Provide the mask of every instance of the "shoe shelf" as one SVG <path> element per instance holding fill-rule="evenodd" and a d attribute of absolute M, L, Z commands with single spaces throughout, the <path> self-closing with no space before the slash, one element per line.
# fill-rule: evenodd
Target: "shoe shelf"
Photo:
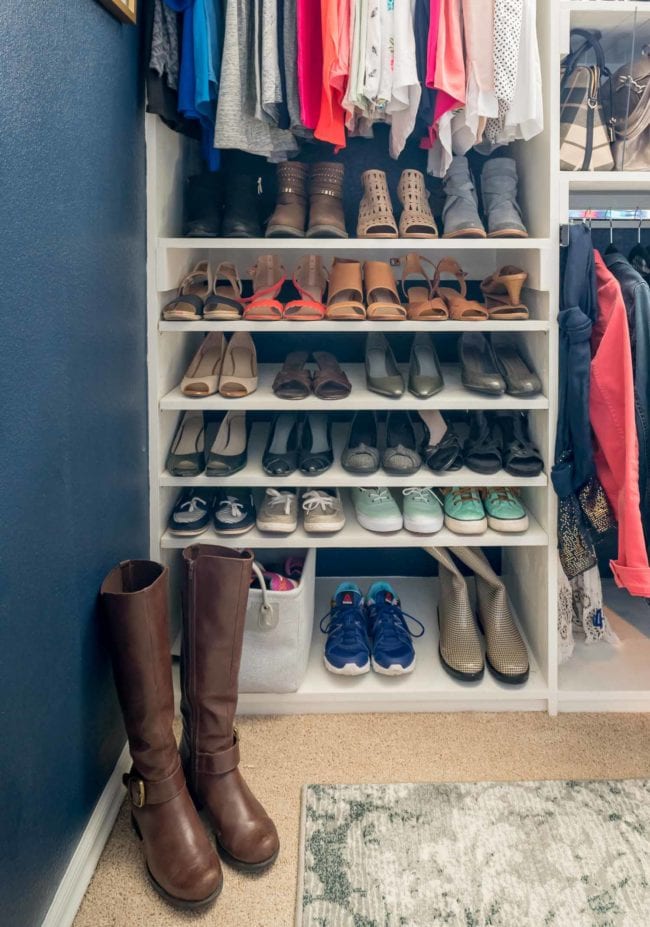
<path fill-rule="evenodd" d="M 513 409 L 517 410 L 548 409 L 548 399 L 543 395 L 526 398 L 517 398 L 507 394 L 495 397 L 468 390 L 461 384 L 460 367 L 453 365 L 442 365 L 445 388 L 429 400 L 418 399 L 407 391 L 398 400 L 381 396 L 368 390 L 365 383 L 365 368 L 363 364 L 345 365 L 345 371 L 352 386 L 352 393 L 344 400 L 322 400 L 313 395 L 297 401 L 279 399 L 273 392 L 272 383 L 281 365 L 263 364 L 259 366 L 257 390 L 248 396 L 237 400 L 227 399 L 217 395 L 196 399 L 185 396 L 178 385 L 160 399 L 160 410 L 226 411 L 234 408 L 246 411 L 262 411 L 285 412 L 367 410 L 443 409 L 452 410 L 484 409 L 493 410 Z M 404 377 L 408 377 L 407 366 L 399 365 Z"/>
<path fill-rule="evenodd" d="M 319 618 L 328 611 L 332 591 L 341 580 L 336 578 L 319 578 L 316 582 L 315 622 L 307 675 L 297 692 L 284 694 L 240 693 L 238 711 L 242 714 L 352 712 L 475 710 L 481 711 L 526 710 L 547 710 L 548 688 L 542 672 L 529 647 L 530 659 L 530 674 L 527 682 L 519 686 L 506 685 L 493 678 L 487 669 L 482 680 L 476 683 L 462 683 L 450 677 L 442 667 L 438 653 L 437 601 L 436 580 L 424 578 L 397 577 L 388 579 L 400 596 L 404 609 L 422 620 L 425 626 L 425 636 L 415 640 L 416 664 L 413 673 L 398 677 L 386 677 L 371 671 L 363 676 L 343 677 L 328 672 L 323 663 L 323 648 L 324 638 L 319 629 Z M 367 588 L 372 579 L 360 579 L 362 589 Z"/>
<path fill-rule="evenodd" d="M 276 322 L 237 321 L 159 322 L 158 329 L 161 333 L 177 333 L 221 331 L 228 333 L 239 330 L 269 334 L 284 332 L 311 334 L 350 333 L 369 333 L 375 331 L 397 334 L 407 332 L 425 331 L 434 336 L 440 333 L 461 333 L 468 330 L 468 325 L 462 322 L 452 321 L 411 321 L 407 320 L 395 322 L 377 320 L 360 322 L 324 320 L 313 323 L 300 323 L 281 320 Z M 547 332 L 550 327 L 550 322 L 539 320 L 513 321 L 492 321 L 472 322 L 471 331 L 494 332 Z"/>
<path fill-rule="evenodd" d="M 332 439 L 335 462 L 325 473 L 315 476 L 310 476 L 296 471 L 288 477 L 267 475 L 263 469 L 261 463 L 269 428 L 268 424 L 256 423 L 252 426 L 248 448 L 248 465 L 238 473 L 225 477 L 215 478 L 202 474 L 196 477 L 175 477 L 165 471 L 160 474 L 159 485 L 166 487 L 239 487 L 262 488 L 269 486 L 285 486 L 313 488 L 357 486 L 362 478 L 367 485 L 378 486 L 410 487 L 421 486 L 439 487 L 456 486 L 500 486 L 547 487 L 547 477 L 545 473 L 535 477 L 515 477 L 502 470 L 495 474 L 485 475 L 474 472 L 465 467 L 460 470 L 446 473 L 435 473 L 423 466 L 417 473 L 407 476 L 392 475 L 380 470 L 374 474 L 362 477 L 347 471 L 341 466 L 340 462 L 350 425 L 334 424 Z"/>
<path fill-rule="evenodd" d="M 489 529 L 481 535 L 463 536 L 445 529 L 431 535 L 414 534 L 403 529 L 397 532 L 381 533 L 369 531 L 358 524 L 349 495 L 342 493 L 346 524 L 339 532 L 328 534 L 314 534 L 305 532 L 300 522 L 298 528 L 289 535 L 272 534 L 253 528 L 244 534 L 232 535 L 217 534 L 212 527 L 196 538 L 179 537 L 166 530 L 161 537 L 161 546 L 165 549 L 181 549 L 194 542 L 275 549 L 318 547 L 322 548 L 374 548 L 442 546 L 519 547 L 545 547 L 549 543 L 547 534 L 529 510 L 529 528 L 524 532 L 513 534 L 502 533 Z M 286 485 L 294 485 L 290 476 Z"/>

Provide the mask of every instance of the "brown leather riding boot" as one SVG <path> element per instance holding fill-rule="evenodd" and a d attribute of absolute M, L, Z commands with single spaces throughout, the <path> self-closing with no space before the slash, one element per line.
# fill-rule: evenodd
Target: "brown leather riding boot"
<path fill-rule="evenodd" d="M 237 701 L 239 671 L 243 641 L 244 625 L 253 560 L 252 552 L 198 544 L 184 550 L 183 619 L 183 638 L 181 662 L 183 733 L 181 751 L 190 789 L 198 807 L 205 807 L 209 814 L 219 846 L 225 859 L 238 868 L 253 871 L 264 869 L 275 861 L 279 850 L 279 840 L 274 824 L 248 787 L 238 768 L 239 760 L 238 734 L 233 725 Z"/>
<path fill-rule="evenodd" d="M 295 161 L 288 161 L 277 164 L 277 197 L 275 209 L 268 222 L 266 230 L 266 237 L 304 237 L 307 213 L 307 179 L 309 171 L 308 165 Z"/>
<path fill-rule="evenodd" d="M 344 164 L 335 162 L 322 162 L 313 165 L 310 177 L 309 196 L 310 210 L 307 237 L 348 238 L 346 228 L 342 201 L 343 191 Z"/>
<path fill-rule="evenodd" d="M 110 572 L 102 584 L 101 593 L 117 690 L 125 722 L 133 765 L 130 774 L 124 776 L 130 799 L 133 825 L 143 843 L 148 873 L 152 884 L 162 897 L 177 907 L 197 908 L 213 902 L 222 889 L 222 873 L 220 863 L 188 792 L 173 731 L 174 705 L 168 621 L 167 568 L 150 561 L 124 561 Z"/>

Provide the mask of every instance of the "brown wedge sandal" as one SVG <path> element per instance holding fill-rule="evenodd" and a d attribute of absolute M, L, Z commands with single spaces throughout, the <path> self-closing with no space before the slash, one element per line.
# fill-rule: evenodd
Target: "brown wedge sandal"
<path fill-rule="evenodd" d="M 181 383 L 181 390 L 184 395 L 200 398 L 215 394 L 218 390 L 219 378 L 224 356 L 225 344 L 225 339 L 222 332 L 212 332 L 206 336 L 189 365 Z"/>
<path fill-rule="evenodd" d="M 423 263 L 433 268 L 435 277 L 435 265 L 429 260 L 415 253 L 408 253 L 405 260 L 402 277 L 402 290 L 407 301 L 407 316 L 409 320 L 418 321 L 443 321 L 448 319 L 449 313 L 446 303 L 442 298 L 433 295 L 432 282 L 423 268 Z"/>
<path fill-rule="evenodd" d="M 359 208 L 357 231 L 357 238 L 388 239 L 398 238 L 398 229 L 394 216 L 385 173 L 378 170 L 367 170 L 362 175 L 362 181 L 364 192 Z"/>
<path fill-rule="evenodd" d="M 528 307 L 521 302 L 521 293 L 529 275 L 519 267 L 507 265 L 483 280 L 481 285 L 490 319 L 499 320 L 523 320 L 528 319 L 529 315 Z"/>
<path fill-rule="evenodd" d="M 363 284 L 361 266 L 359 262 L 350 260 L 336 258 L 332 265 L 329 276 L 328 299 L 326 315 L 327 319 L 334 320 L 363 321 L 366 317 L 366 310 L 363 300 Z"/>
<path fill-rule="evenodd" d="M 443 299 L 448 306 L 450 319 L 454 321 L 486 321 L 489 317 L 486 307 L 477 301 L 467 299 L 467 286 L 465 280 L 467 275 L 453 258 L 443 258 L 438 264 L 433 284 L 434 293 Z M 453 275 L 459 283 L 460 291 L 439 285 L 442 273 L 447 273 Z"/>
<path fill-rule="evenodd" d="M 406 319 L 407 311 L 401 303 L 396 284 L 393 274 L 388 263 L 377 261 L 365 261 L 364 266 L 364 276 L 367 306 L 367 318 L 371 319 L 400 321 Z"/>
<path fill-rule="evenodd" d="M 296 269 L 293 278 L 293 284 L 300 294 L 300 298 L 287 303 L 284 308 L 284 318 L 293 321 L 305 321 L 309 322 L 321 320 L 325 317 L 326 309 L 323 302 L 327 281 L 327 274 L 319 255 L 310 255 L 303 258 Z"/>
<path fill-rule="evenodd" d="M 420 171 L 408 169 L 402 172 L 398 186 L 397 193 L 403 209 L 399 222 L 399 238 L 411 238 L 415 239 L 430 238 L 438 238 L 438 230 L 429 203 L 424 176 Z"/>
<path fill-rule="evenodd" d="M 230 262 L 221 262 L 217 268 L 212 293 L 205 302 L 202 316 L 206 320 L 232 320 L 241 319 L 243 310 L 242 287 L 235 265 Z"/>
<path fill-rule="evenodd" d="M 313 376 L 313 391 L 318 398 L 328 400 L 336 400 L 346 398 L 350 394 L 352 387 L 347 376 L 340 366 L 335 356 L 328 352 L 314 352 L 313 356 L 318 368 Z"/>
<path fill-rule="evenodd" d="M 200 261 L 182 281 L 177 291 L 177 295 L 164 306 L 162 314 L 165 321 L 192 321 L 201 319 L 204 303 L 210 291 L 208 261 Z"/>
<path fill-rule="evenodd" d="M 272 386 L 274 394 L 280 398 L 290 400 L 298 400 L 306 398 L 311 394 L 312 380 L 311 374 L 305 367 L 309 354 L 305 351 L 298 351 L 287 354 L 282 367 L 275 376 Z"/>

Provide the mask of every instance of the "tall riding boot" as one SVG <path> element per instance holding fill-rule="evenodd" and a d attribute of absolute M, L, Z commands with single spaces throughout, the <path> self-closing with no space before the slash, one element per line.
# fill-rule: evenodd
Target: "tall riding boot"
<path fill-rule="evenodd" d="M 504 683 L 521 684 L 529 678 L 529 664 L 527 650 L 510 611 L 506 589 L 504 583 L 494 572 L 483 552 L 479 549 L 463 547 L 454 547 L 449 549 L 467 566 L 474 571 L 477 591 L 477 608 L 479 623 L 485 635 L 488 667 L 496 678 Z"/>
<path fill-rule="evenodd" d="M 448 550 L 442 547 L 425 547 L 425 551 L 438 561 L 439 567 L 438 600 L 438 619 L 440 636 L 439 653 L 443 666 L 452 677 L 465 681 L 476 681 L 482 678 L 484 671 L 484 664 L 480 641 L 470 601 L 466 583 Z"/>
<path fill-rule="evenodd" d="M 252 552 L 198 544 L 184 550 L 183 619 L 183 638 L 181 664 L 183 735 L 181 751 L 190 789 L 198 806 L 207 809 L 220 849 L 229 862 L 239 868 L 253 871 L 263 869 L 275 861 L 279 850 L 279 840 L 274 824 L 248 787 L 238 768 L 239 758 L 238 734 L 233 726 L 238 694 L 238 678 L 243 642 L 244 625 L 253 558 Z"/>
<path fill-rule="evenodd" d="M 304 237 L 307 213 L 307 192 L 306 188 L 309 169 L 308 165 L 295 161 L 287 161 L 277 164 L 277 196 L 275 209 L 269 220 L 266 231 L 266 237 Z"/>
<path fill-rule="evenodd" d="M 344 165 L 336 162 L 323 162 L 312 165 L 309 188 L 310 207 L 309 222 L 307 237 L 342 238 L 348 238 L 345 222 L 343 206 L 343 189 Z"/>
<path fill-rule="evenodd" d="M 222 887 L 221 866 L 189 795 L 173 731 L 174 705 L 168 623 L 167 568 L 150 561 L 125 561 L 111 571 L 102 584 L 101 594 L 110 645 L 115 681 L 127 732 L 133 765 L 130 774 L 124 776 L 130 799 L 133 824 L 142 841 L 150 880 L 161 896 L 178 907 L 195 908 L 208 904 L 216 898 Z"/>

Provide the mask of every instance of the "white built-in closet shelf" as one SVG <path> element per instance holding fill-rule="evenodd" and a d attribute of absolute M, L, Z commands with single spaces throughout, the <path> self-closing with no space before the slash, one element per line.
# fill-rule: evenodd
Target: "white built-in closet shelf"
<path fill-rule="evenodd" d="M 171 322 L 159 321 L 159 331 L 177 333 L 219 331 L 230 333 L 241 330 L 269 334 L 280 332 L 291 332 L 297 334 L 325 335 L 336 332 L 365 333 L 380 331 L 391 333 L 424 331 L 434 335 L 445 332 L 461 333 L 468 330 L 468 323 L 453 321 L 436 322 L 426 321 L 409 321 L 393 322 L 381 320 L 357 322 L 324 320 L 313 323 L 301 323 L 282 320 L 272 322 L 250 321 L 200 321 L 193 322 Z M 471 331 L 495 332 L 511 331 L 516 332 L 547 332 L 550 326 L 549 322 L 537 320 L 519 321 L 496 321 L 472 322 Z"/>
<path fill-rule="evenodd" d="M 608 172 L 586 171 L 577 171 L 575 172 L 562 172 L 561 177 L 568 185 L 569 191 L 574 192 L 585 191 L 592 192 L 650 192 L 650 172 L 630 171 L 612 171 Z M 650 5 L 647 13 L 650 15 Z"/>
<path fill-rule="evenodd" d="M 281 365 L 263 364 L 259 368 L 257 390 L 250 395 L 234 401 L 217 395 L 194 399 L 183 394 L 179 385 L 160 399 L 160 410 L 227 411 L 231 409 L 250 411 L 296 412 L 319 411 L 435 409 L 460 410 L 481 409 L 490 411 L 544 409 L 548 408 L 548 399 L 542 395 L 523 399 L 508 395 L 492 396 L 468 390 L 461 383 L 460 367 L 453 365 L 443 365 L 444 389 L 428 400 L 419 399 L 407 391 L 400 399 L 391 399 L 370 391 L 366 388 L 364 364 L 344 364 L 343 366 L 352 386 L 352 392 L 347 398 L 340 400 L 322 400 L 313 395 L 299 401 L 281 400 L 273 393 L 272 383 Z M 405 380 L 408 375 L 408 368 L 400 364 Z"/>
<path fill-rule="evenodd" d="M 198 238 L 178 237 L 158 239 L 158 249 L 210 250 L 221 251 L 247 251 L 257 253 L 300 251 L 308 253 L 329 253 L 336 254 L 343 251 L 378 252 L 388 256 L 413 252 L 475 250 L 535 250 L 554 246 L 550 239 L 526 238 L 522 239 L 508 238 L 474 239 L 367 239 L 349 238 L 345 239 L 329 238 L 325 239 L 311 238 Z"/>

